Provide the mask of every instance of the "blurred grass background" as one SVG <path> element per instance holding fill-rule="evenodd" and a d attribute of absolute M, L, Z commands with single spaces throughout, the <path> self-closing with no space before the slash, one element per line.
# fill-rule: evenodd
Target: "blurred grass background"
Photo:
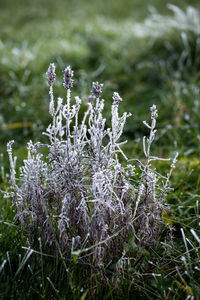
<path fill-rule="evenodd" d="M 75 72 L 75 82 L 73 95 L 80 95 L 86 104 L 92 81 L 104 82 L 105 116 L 109 119 L 113 91 L 118 91 L 124 100 L 121 105 L 121 113 L 125 111 L 132 112 L 134 118 L 129 118 L 125 129 L 124 138 L 130 140 L 125 149 L 129 158 L 137 156 L 142 157 L 142 136 L 147 133 L 141 121 L 149 119 L 149 106 L 156 104 L 159 111 L 157 140 L 153 149 L 157 155 L 165 157 L 173 155 L 175 151 L 180 151 L 179 161 L 172 180 L 175 191 L 168 196 L 172 221 L 177 230 L 182 226 L 189 229 L 193 226 L 198 233 L 198 213 L 195 213 L 195 207 L 199 200 L 200 184 L 200 166 L 199 162 L 200 144 L 200 2 L 196 0 L 174 0 L 170 2 L 178 7 L 174 11 L 165 0 L 110 0 L 106 1 L 70 0 L 45 1 L 39 0 L 29 1 L 0 0 L 0 152 L 1 178 L 1 187 L 4 188 L 6 174 L 9 170 L 5 144 L 11 139 L 15 140 L 14 151 L 18 158 L 18 166 L 26 154 L 25 148 L 26 142 L 30 139 L 41 141 L 45 139 L 42 133 L 50 121 L 48 110 L 49 99 L 45 73 L 50 63 L 55 62 L 57 69 L 57 78 L 54 95 L 64 97 L 64 91 L 62 87 L 62 71 L 69 63 Z M 21 244 L 14 229 L 4 226 L 1 241 L 2 250 L 0 257 L 4 258 L 6 252 L 13 247 L 13 258 L 16 251 L 20 252 Z M 1 219 L 12 221 L 13 212 L 5 199 L 1 209 Z M 6 235 L 14 236 L 11 245 Z M 177 233 L 177 249 L 181 239 Z M 161 170 L 166 166 L 160 163 Z M 4 286 L 9 290 L 9 284 Z"/>
<path fill-rule="evenodd" d="M 85 100 L 91 89 L 91 81 L 98 80 L 105 83 L 104 94 L 106 101 L 106 114 L 109 119 L 112 91 L 118 91 L 125 100 L 121 107 L 122 111 L 127 110 L 133 113 L 134 119 L 129 120 L 125 132 L 132 140 L 142 137 L 144 128 L 140 121 L 147 118 L 149 106 L 156 103 L 160 112 L 159 124 L 163 142 L 167 148 L 170 143 L 177 142 L 183 153 L 199 151 L 196 141 L 198 133 L 198 115 L 199 75 L 199 47 L 195 53 L 195 44 L 199 33 L 194 36 L 194 32 L 189 32 L 191 41 L 191 64 L 186 59 L 180 68 L 179 59 L 185 50 L 181 35 L 182 30 L 173 28 L 162 32 L 160 25 L 151 29 L 146 23 L 146 19 L 150 17 L 149 11 L 153 6 L 162 15 L 174 15 L 167 7 L 167 1 L 140 1 L 136 0 L 96 1 L 73 0 L 43 1 L 39 0 L 31 1 L 0 1 L 0 20 L 1 26 L 0 51 L 0 127 L 1 149 L 4 153 L 6 142 L 10 139 L 15 139 L 17 143 L 16 147 L 18 151 L 24 147 L 24 141 L 31 139 L 38 139 L 50 120 L 48 114 L 48 91 L 45 79 L 45 73 L 50 62 L 56 62 L 58 76 L 57 95 L 63 95 L 61 84 L 63 67 L 70 64 L 75 71 L 76 82 L 74 91 L 74 95 L 80 94 Z M 199 1 L 173 1 L 173 3 L 183 9 L 190 5 L 199 8 Z"/>

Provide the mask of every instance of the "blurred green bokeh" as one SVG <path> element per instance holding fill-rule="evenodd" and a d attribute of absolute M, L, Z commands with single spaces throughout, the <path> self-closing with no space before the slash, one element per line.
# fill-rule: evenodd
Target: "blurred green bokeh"
<path fill-rule="evenodd" d="M 162 28 L 166 21 L 165 16 L 171 17 L 173 22 L 174 13 L 167 7 L 168 1 L 154 0 L 150 1 L 133 0 L 98 1 L 76 0 L 22 1 L 1 0 L 0 5 L 0 127 L 1 152 L 5 152 L 5 146 L 8 140 L 15 139 L 18 155 L 23 157 L 25 143 L 30 139 L 37 140 L 43 139 L 41 133 L 49 123 L 50 119 L 48 113 L 48 90 L 45 80 L 45 73 L 50 62 L 55 62 L 57 69 L 57 82 L 54 95 L 65 96 L 62 87 L 62 71 L 69 63 L 75 71 L 75 85 L 73 95 L 79 95 L 85 99 L 85 105 L 91 88 L 91 81 L 97 81 L 104 82 L 105 115 L 109 119 L 113 91 L 118 91 L 124 99 L 120 110 L 133 112 L 134 119 L 129 119 L 124 134 L 135 143 L 133 153 L 140 152 L 141 145 L 137 146 L 137 141 L 146 133 L 141 121 L 149 117 L 149 108 L 153 103 L 157 104 L 160 113 L 159 122 L 159 136 L 163 136 L 156 147 L 161 152 L 171 153 L 175 146 L 183 154 L 198 152 L 199 118 L 198 110 L 199 88 L 200 51 L 198 46 L 199 34 L 189 29 L 176 28 L 166 23 L 166 32 Z M 187 15 L 188 5 L 193 6 L 199 14 L 200 3 L 196 0 L 184 1 L 177 0 L 172 3 L 180 8 L 185 15 L 185 22 L 192 22 Z M 159 26 L 150 27 L 149 22 L 156 14 L 155 9 L 162 18 Z M 182 35 L 183 31 L 186 34 L 190 49 L 188 53 Z"/>

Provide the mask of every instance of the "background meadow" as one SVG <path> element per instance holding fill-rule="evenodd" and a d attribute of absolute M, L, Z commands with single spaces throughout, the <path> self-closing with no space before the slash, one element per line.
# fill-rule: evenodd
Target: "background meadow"
<path fill-rule="evenodd" d="M 135 296 L 138 299 L 200 299 L 200 262 L 199 258 L 200 236 L 199 209 L 200 187 L 200 165 L 199 161 L 200 145 L 200 4 L 198 0 L 173 1 L 169 4 L 167 0 L 119 0 L 111 1 L 64 0 L 50 1 L 0 0 L 0 165 L 1 169 L 0 180 L 1 197 L 0 204 L 0 299 L 85 299 L 97 297 L 101 299 L 120 299 L 125 295 L 127 299 Z M 97 295 L 92 295 L 91 284 L 91 274 L 82 278 L 74 265 L 69 267 L 74 271 L 67 274 L 61 260 L 44 257 L 42 253 L 34 254 L 21 247 L 26 247 L 26 239 L 20 230 L 20 226 L 13 222 L 15 210 L 11 205 L 10 199 L 5 197 L 5 191 L 9 184 L 9 166 L 6 145 L 9 140 L 15 139 L 14 154 L 18 157 L 17 164 L 18 168 L 26 155 L 26 144 L 29 140 L 46 142 L 46 138 L 42 134 L 50 121 L 48 110 L 49 100 L 48 87 L 46 83 L 46 71 L 51 61 L 57 66 L 56 96 L 64 95 L 62 85 L 63 69 L 70 64 L 75 73 L 73 96 L 79 95 L 86 103 L 91 90 L 91 82 L 96 81 L 104 83 L 103 97 L 105 101 L 105 115 L 109 122 L 113 91 L 118 91 L 124 101 L 120 104 L 120 112 L 131 112 L 133 117 L 129 118 L 126 125 L 123 138 L 130 141 L 122 148 L 129 158 L 142 157 L 142 137 L 147 133 L 142 121 L 149 119 L 149 107 L 156 103 L 159 112 L 157 139 L 152 151 L 161 157 L 173 156 L 175 152 L 179 151 L 179 158 L 170 183 L 175 190 L 168 195 L 169 210 L 162 218 L 174 228 L 174 246 L 163 239 L 159 246 L 144 253 L 144 266 L 138 266 L 121 274 L 121 282 L 117 290 L 112 281 L 105 290 L 96 284 Z M 159 163 L 158 170 L 165 170 L 165 163 Z"/>

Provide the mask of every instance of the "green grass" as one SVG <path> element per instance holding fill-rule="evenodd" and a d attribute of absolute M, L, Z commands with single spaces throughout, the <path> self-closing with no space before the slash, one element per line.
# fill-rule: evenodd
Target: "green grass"
<path fill-rule="evenodd" d="M 69 63 L 75 71 L 75 82 L 74 95 L 80 95 L 86 100 L 91 88 L 90 82 L 98 80 L 105 83 L 104 96 L 107 110 L 105 114 L 108 119 L 112 92 L 117 90 L 124 99 L 120 111 L 131 111 L 134 118 L 130 118 L 125 129 L 125 137 L 130 141 L 124 149 L 129 157 L 141 156 L 142 137 L 146 133 L 142 121 L 148 118 L 148 109 L 154 102 L 159 109 L 158 130 L 158 137 L 153 150 L 161 156 L 168 156 L 179 150 L 179 161 L 173 175 L 172 184 L 174 191 L 168 197 L 169 210 L 164 220 L 174 226 L 174 246 L 166 239 L 166 232 L 163 232 L 162 243 L 142 255 L 142 263 L 127 267 L 119 277 L 121 283 L 111 282 L 105 286 L 96 284 L 96 277 L 81 266 L 70 263 L 67 272 L 60 256 L 53 258 L 34 253 L 29 256 L 27 250 L 22 248 L 27 246 L 26 237 L 21 233 L 19 224 L 13 223 L 14 211 L 9 198 L 4 198 L 1 194 L 0 207 L 0 299 L 85 299 L 97 297 L 101 299 L 120 299 L 125 298 L 152 299 L 184 299 L 189 295 L 200 298 L 199 267 L 199 242 L 189 230 L 193 229 L 200 238 L 199 218 L 200 170 L 199 156 L 200 148 L 200 60 L 199 35 L 187 29 L 189 51 L 185 46 L 179 29 L 171 29 L 161 34 L 160 26 L 149 29 L 143 20 L 149 16 L 148 9 L 149 1 L 130 0 L 100 1 L 95 0 L 91 2 L 86 0 L 68 1 L 61 0 L 55 1 L 7 1 L 0 2 L 0 129 L 1 151 L 4 156 L 0 158 L 0 163 L 5 169 L 1 173 L 1 189 L 5 190 L 8 185 L 8 161 L 6 153 L 6 144 L 8 140 L 15 139 L 15 153 L 18 157 L 18 167 L 26 154 L 25 144 L 29 139 L 38 140 L 44 139 L 41 133 L 48 124 L 50 119 L 48 112 L 48 90 L 45 80 L 45 73 L 50 62 L 55 62 L 59 73 Z M 165 15 L 173 15 L 166 7 L 167 1 L 154 0 L 149 3 L 156 7 L 159 13 Z M 172 2 L 184 9 L 189 5 L 194 5 L 199 12 L 200 6 L 199 1 L 177 1 Z M 134 260 L 137 249 L 127 240 L 127 245 Z M 58 96 L 62 93 L 61 80 L 56 86 Z M 186 245 L 181 233 L 182 227 L 187 238 Z M 113 268 L 104 271 L 111 277 Z"/>

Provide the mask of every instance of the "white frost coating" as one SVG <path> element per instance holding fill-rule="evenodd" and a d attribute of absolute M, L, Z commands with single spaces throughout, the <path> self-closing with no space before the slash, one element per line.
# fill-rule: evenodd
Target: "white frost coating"
<path fill-rule="evenodd" d="M 95 265 L 102 266 L 111 261 L 114 257 L 123 255 L 121 262 L 128 262 L 124 252 L 124 243 L 130 235 L 135 235 L 138 247 L 143 246 L 150 246 L 156 243 L 158 239 L 162 222 L 161 217 L 165 197 L 169 189 L 169 179 L 177 158 L 173 160 L 170 172 L 167 176 L 160 175 L 151 165 L 156 160 L 167 160 L 150 155 L 151 145 L 155 138 L 156 128 L 157 110 L 155 104 L 151 108 L 151 124 L 143 122 L 150 132 L 148 137 L 143 139 L 143 147 L 145 159 L 142 163 L 138 158 L 131 160 L 139 164 L 139 168 L 131 164 L 121 148 L 126 142 L 120 140 L 127 118 L 130 114 L 125 113 L 120 117 L 118 110 L 119 104 L 122 100 L 118 93 L 113 93 L 111 128 L 105 128 L 106 119 L 103 117 L 104 101 L 101 97 L 103 85 L 97 82 L 92 84 L 92 92 L 89 98 L 88 108 L 80 120 L 81 99 L 76 95 L 75 102 L 72 106 L 71 92 L 73 72 L 71 68 L 67 67 L 64 72 L 64 86 L 67 90 L 66 102 L 61 97 L 54 103 L 53 86 L 55 75 L 55 67 L 52 63 L 47 73 L 50 90 L 50 98 L 49 111 L 53 121 L 47 128 L 45 134 L 49 139 L 48 144 L 33 143 L 31 140 L 28 144 L 28 156 L 20 170 L 20 177 L 16 185 L 15 162 L 12 156 L 12 141 L 8 143 L 8 152 L 10 161 L 13 202 L 17 205 L 17 213 L 16 218 L 31 232 L 37 228 L 46 245 L 51 245 L 53 249 L 57 247 L 57 240 L 63 255 L 89 253 L 81 258 L 87 260 L 90 254 Z M 49 151 L 45 158 L 40 151 L 43 146 Z M 123 166 L 120 160 L 119 155 L 129 162 Z M 30 244 L 33 235 L 29 234 Z"/>

